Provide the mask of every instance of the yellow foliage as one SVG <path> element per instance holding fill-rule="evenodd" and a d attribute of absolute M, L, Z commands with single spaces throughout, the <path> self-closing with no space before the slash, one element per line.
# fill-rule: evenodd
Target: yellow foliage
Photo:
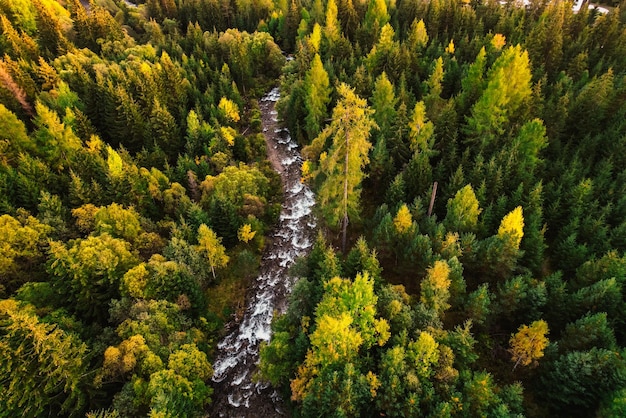
<path fill-rule="evenodd" d="M 317 23 L 315 23 L 312 32 L 309 36 L 309 44 L 311 48 L 314 53 L 318 53 L 320 48 L 321 37 L 322 35 L 321 26 Z"/>
<path fill-rule="evenodd" d="M 107 145 L 107 162 L 109 173 L 113 178 L 120 178 L 123 173 L 123 163 L 121 158 L 119 154 L 111 147 Z"/>
<path fill-rule="evenodd" d="M 530 326 L 524 325 L 520 326 L 517 333 L 512 336 L 510 340 L 511 349 L 509 350 L 512 355 L 512 360 L 515 364 L 514 369 L 520 364 L 526 366 L 544 356 L 544 350 L 550 342 L 546 336 L 549 332 L 547 323 L 543 320 L 533 322 Z"/>
<path fill-rule="evenodd" d="M 523 207 L 519 206 L 505 216 L 502 220 L 500 226 L 498 230 L 498 236 L 502 238 L 508 235 L 511 238 L 515 248 L 519 248 L 520 243 L 523 236 L 524 220 L 523 215 L 522 208 Z"/>
<path fill-rule="evenodd" d="M 311 336 L 311 344 L 316 350 L 317 361 L 322 364 L 329 364 L 339 360 L 348 361 L 356 356 L 363 340 L 359 332 L 351 328 L 353 320 L 352 316 L 347 313 L 343 313 L 338 317 L 334 317 L 325 315 L 318 320 L 318 326 Z"/>
<path fill-rule="evenodd" d="M 87 142 L 87 147 L 89 151 L 90 152 L 96 154 L 100 153 L 104 145 L 104 142 L 96 135 L 92 135 L 88 141 Z"/>
<path fill-rule="evenodd" d="M 491 42 L 492 46 L 498 51 L 502 49 L 506 44 L 506 38 L 503 34 L 498 33 L 496 34 L 495 34 Z"/>
<path fill-rule="evenodd" d="M 198 230 L 198 244 L 197 249 L 205 254 L 207 257 L 212 270 L 213 277 L 215 278 L 215 268 L 225 267 L 229 261 L 228 255 L 226 255 L 225 248 L 221 243 L 221 238 L 216 235 L 214 231 L 205 224 L 201 224 Z"/>
<path fill-rule="evenodd" d="M 231 127 L 220 127 L 220 133 L 222 138 L 226 141 L 229 146 L 233 146 L 234 144 L 235 138 L 237 134 L 235 130 Z"/>
<path fill-rule="evenodd" d="M 460 256 L 462 252 L 462 249 L 459 242 L 460 238 L 458 232 L 448 232 L 445 237 L 444 241 L 442 243 L 441 253 L 447 255 L 446 259 L 456 255 Z"/>
<path fill-rule="evenodd" d="M 219 102 L 218 107 L 224 114 L 227 120 L 235 122 L 239 122 L 240 118 L 238 105 L 229 99 L 222 97 Z"/>
<path fill-rule="evenodd" d="M 366 380 L 368 381 L 370 388 L 370 393 L 372 397 L 375 397 L 377 393 L 378 388 L 380 388 L 381 384 L 380 380 L 379 380 L 375 374 L 370 371 L 369 371 L 366 376 Z"/>
<path fill-rule="evenodd" d="M 310 161 L 307 160 L 302 163 L 301 170 L 301 182 L 304 183 L 311 175 L 311 165 Z"/>
<path fill-rule="evenodd" d="M 455 47 L 454 42 L 452 39 L 447 47 L 446 46 L 445 52 L 451 54 L 452 56 L 455 52 Z"/>
<path fill-rule="evenodd" d="M 247 243 L 255 237 L 256 231 L 253 231 L 250 224 L 244 224 L 243 226 L 239 228 L 238 233 L 238 239 L 243 242 Z"/>
<path fill-rule="evenodd" d="M 407 232 L 411 228 L 413 220 L 410 212 L 406 204 L 403 204 L 398 211 L 396 216 L 394 219 L 394 224 L 395 228 L 398 233 L 403 234 Z"/>
<path fill-rule="evenodd" d="M 427 270 L 427 277 L 422 281 L 421 288 L 421 302 L 430 308 L 438 312 L 442 312 L 449 307 L 448 301 L 449 295 L 449 287 L 451 283 L 449 276 L 450 272 L 450 268 L 447 262 L 442 260 L 437 260 L 433 266 Z"/>
<path fill-rule="evenodd" d="M 84 233 L 89 233 L 94 229 L 95 225 L 95 214 L 101 209 L 90 203 L 81 206 L 72 210 L 72 216 L 76 219 L 75 223 L 79 230 Z"/>
<path fill-rule="evenodd" d="M 145 293 L 145 288 L 148 282 L 149 273 L 144 262 L 137 266 L 131 269 L 123 276 L 122 283 L 122 287 L 125 289 L 129 296 L 136 298 L 143 298 Z"/>

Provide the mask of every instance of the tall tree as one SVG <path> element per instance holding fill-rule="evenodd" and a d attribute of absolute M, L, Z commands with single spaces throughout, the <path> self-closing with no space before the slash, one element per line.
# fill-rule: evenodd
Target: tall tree
<path fill-rule="evenodd" d="M 342 225 L 342 246 L 344 253 L 346 248 L 347 230 L 348 223 L 350 218 L 358 218 L 360 202 L 360 186 L 365 174 L 363 169 L 369 162 L 368 152 L 372 146 L 368 139 L 371 129 L 377 125 L 372 117 L 374 112 L 367 104 L 366 100 L 361 98 L 346 83 L 341 83 L 338 88 L 340 98 L 333 112 L 331 123 L 313 142 L 305 154 L 310 150 L 319 155 L 319 168 L 317 174 L 322 174 L 323 180 L 318 193 L 320 205 L 326 209 L 326 218 L 332 226 Z M 320 154 L 314 150 L 321 150 L 322 146 L 330 136 L 332 139 L 332 145 L 329 151 Z"/>
<path fill-rule="evenodd" d="M 305 79 L 305 105 L 307 110 L 306 123 L 306 130 L 310 140 L 315 138 L 319 133 L 327 113 L 327 106 L 330 100 L 331 89 L 328 74 L 324 68 L 319 54 L 315 54 L 311 67 L 307 73 Z"/>
<path fill-rule="evenodd" d="M 483 150 L 493 144 L 506 130 L 509 122 L 531 96 L 531 75 L 530 64 L 527 51 L 518 46 L 507 48 L 495 62 L 488 74 L 487 86 L 481 96 L 472 108 L 471 115 L 467 120 L 468 124 L 467 129 L 470 139 L 478 142 Z M 479 65 L 483 62 L 477 60 L 476 68 L 478 76 Z"/>

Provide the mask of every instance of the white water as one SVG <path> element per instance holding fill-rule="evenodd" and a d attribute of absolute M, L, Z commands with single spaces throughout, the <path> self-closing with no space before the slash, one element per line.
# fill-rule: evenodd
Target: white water
<path fill-rule="evenodd" d="M 305 185 L 300 182 L 301 173 L 300 168 L 302 161 L 295 143 L 287 130 L 278 126 L 277 114 L 273 107 L 280 96 L 277 87 L 263 98 L 260 105 L 265 126 L 263 130 L 268 137 L 268 153 L 275 154 L 281 166 L 275 168 L 281 175 L 284 191 L 284 201 L 278 226 L 264 255 L 259 275 L 253 285 L 250 294 L 247 308 L 242 320 L 235 329 L 218 344 L 219 354 L 213 366 L 214 372 L 213 380 L 216 384 L 217 411 L 222 416 L 258 416 L 260 411 L 247 410 L 255 397 L 270 396 L 274 409 L 274 414 L 281 414 L 278 393 L 270 390 L 268 382 L 253 382 L 259 359 L 259 346 L 261 342 L 271 340 L 271 322 L 275 311 L 281 312 L 286 309 L 286 299 L 292 288 L 295 279 L 288 276 L 288 270 L 298 257 L 306 255 L 312 246 L 313 232 L 317 224 L 311 210 L 315 203 L 313 192 Z M 219 398 L 227 398 L 228 405 L 219 405 Z M 268 400 L 259 400 L 262 404 Z"/>

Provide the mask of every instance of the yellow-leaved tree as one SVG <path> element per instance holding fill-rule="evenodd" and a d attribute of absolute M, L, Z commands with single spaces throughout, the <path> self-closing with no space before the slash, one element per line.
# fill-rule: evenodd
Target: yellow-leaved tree
<path fill-rule="evenodd" d="M 217 236 L 215 232 L 205 224 L 201 224 L 198 230 L 198 250 L 205 254 L 208 260 L 214 278 L 215 280 L 215 268 L 225 267 L 229 261 L 229 257 L 226 253 L 225 248 L 221 243 L 221 238 Z"/>
<path fill-rule="evenodd" d="M 524 325 L 520 326 L 517 333 L 513 335 L 510 340 L 511 349 L 509 350 L 512 355 L 512 360 L 515 364 L 513 370 L 520 364 L 526 366 L 544 356 L 545 349 L 549 343 L 549 339 L 545 335 L 549 333 L 548 324 L 543 320 L 534 321 L 530 326 Z"/>
<path fill-rule="evenodd" d="M 253 239 L 256 234 L 256 231 L 252 230 L 252 228 L 250 224 L 244 224 L 239 228 L 237 236 L 238 236 L 239 241 L 246 243 Z"/>
<path fill-rule="evenodd" d="M 432 267 L 428 269 L 426 278 L 421 282 L 421 295 L 420 300 L 424 305 L 440 314 L 450 307 L 448 300 L 450 296 L 449 288 L 451 283 L 450 277 L 450 268 L 447 262 L 442 260 L 437 260 Z"/>
<path fill-rule="evenodd" d="M 240 120 L 239 109 L 236 103 L 229 99 L 222 96 L 218 105 L 218 108 L 222 113 L 228 122 L 237 122 Z"/>
<path fill-rule="evenodd" d="M 503 218 L 498 230 L 498 236 L 504 239 L 508 236 L 511 242 L 516 249 L 518 250 L 523 236 L 524 221 L 522 207 L 518 206 Z"/>
<path fill-rule="evenodd" d="M 393 221 L 395 229 L 399 234 L 403 234 L 407 232 L 411 227 L 413 223 L 412 217 L 410 212 L 406 204 L 403 204 L 398 211 Z"/>

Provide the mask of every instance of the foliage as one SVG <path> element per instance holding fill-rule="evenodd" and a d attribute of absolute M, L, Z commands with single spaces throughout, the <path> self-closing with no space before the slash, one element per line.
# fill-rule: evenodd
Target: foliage
<path fill-rule="evenodd" d="M 289 275 L 301 278 L 292 295 L 288 311 L 275 321 L 273 341 L 261 351 L 261 371 L 292 403 L 286 407 L 297 416 L 623 416 L 626 261 L 626 123 L 626 39 L 624 7 L 574 11 L 567 2 L 516 2 L 337 0 L 285 1 L 147 0 L 135 6 L 118 1 L 39 0 L 0 0 L 0 285 L 0 341 L 3 390 L 0 399 L 0 416 L 81 416 L 91 409 L 93 416 L 201 416 L 210 401 L 210 362 L 223 320 L 236 308 L 280 210 L 281 184 L 266 161 L 260 99 L 273 85 L 282 86 L 278 114 L 306 156 L 302 177 L 315 189 L 321 230 L 327 233 Z M 334 252 L 341 226 L 344 256 Z"/>

